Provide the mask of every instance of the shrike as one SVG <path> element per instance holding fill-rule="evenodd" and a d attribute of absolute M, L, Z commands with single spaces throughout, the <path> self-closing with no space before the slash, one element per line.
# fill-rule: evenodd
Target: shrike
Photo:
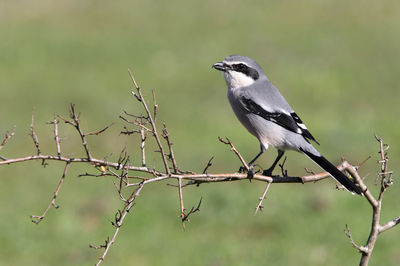
<path fill-rule="evenodd" d="M 271 167 L 263 171 L 263 175 L 271 176 L 273 170 L 283 155 L 286 150 L 294 150 L 304 154 L 326 171 L 349 191 L 362 194 L 361 190 L 347 177 L 317 151 L 309 141 L 313 141 L 319 144 L 309 131 L 298 115 L 294 111 L 277 89 L 270 82 L 260 66 L 252 59 L 244 56 L 236 55 L 230 55 L 221 62 L 214 64 L 213 68 L 222 71 L 228 88 L 228 98 L 234 112 L 237 117 L 250 133 L 257 137 L 260 143 L 260 152 L 249 163 L 252 172 L 252 165 L 256 160 L 270 145 L 278 150 L 278 155 Z"/>

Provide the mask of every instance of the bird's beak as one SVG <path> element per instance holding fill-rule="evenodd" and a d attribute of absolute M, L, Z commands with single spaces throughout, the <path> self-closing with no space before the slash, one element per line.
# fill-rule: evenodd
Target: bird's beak
<path fill-rule="evenodd" d="M 218 63 L 215 63 L 212 67 L 220 71 L 226 71 L 227 69 L 227 65 L 225 63 L 221 62 L 216 62 Z"/>

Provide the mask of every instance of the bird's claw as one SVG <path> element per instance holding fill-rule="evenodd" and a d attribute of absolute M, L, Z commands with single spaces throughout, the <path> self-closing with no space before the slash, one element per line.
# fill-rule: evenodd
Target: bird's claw
<path fill-rule="evenodd" d="M 272 176 L 272 172 L 271 169 L 266 169 L 265 171 L 264 169 L 262 175 L 267 176 Z"/>
<path fill-rule="evenodd" d="M 242 166 L 240 166 L 240 169 L 239 167 L 238 173 L 245 173 L 246 172 L 246 168 Z"/>
<path fill-rule="evenodd" d="M 247 177 L 251 183 L 252 178 L 253 178 L 255 173 L 254 170 L 253 166 L 251 166 L 253 165 L 249 166 L 249 168 L 247 172 Z"/>

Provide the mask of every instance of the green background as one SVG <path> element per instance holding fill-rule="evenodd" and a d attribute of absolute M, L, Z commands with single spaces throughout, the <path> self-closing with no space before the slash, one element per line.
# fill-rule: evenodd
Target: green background
<path fill-rule="evenodd" d="M 0 135 L 16 126 L 16 136 L 1 150 L 0 155 L 11 158 L 35 154 L 35 149 L 28 134 L 32 111 L 35 116 L 35 126 L 43 153 L 55 153 L 51 126 L 45 124 L 56 114 L 67 116 L 68 105 L 74 102 L 81 113 L 84 131 L 95 131 L 113 122 L 113 127 L 102 136 L 89 138 L 94 157 L 116 159 L 125 143 L 134 163 L 140 162 L 137 136 L 126 137 L 118 135 L 123 125 L 117 117 L 125 110 L 136 113 L 143 112 L 131 94 L 132 86 L 127 70 L 131 69 L 147 97 L 155 90 L 159 107 L 159 124 L 166 121 L 180 168 L 201 172 L 211 156 L 215 156 L 210 173 L 236 172 L 240 163 L 227 147 L 218 142 L 217 136 L 229 136 L 248 161 L 259 151 L 258 142 L 236 120 L 226 98 L 226 86 L 221 75 L 210 66 L 230 54 L 242 54 L 256 59 L 321 144 L 317 149 L 336 164 L 343 156 L 355 165 L 371 155 L 361 172 L 372 189 L 377 169 L 378 146 L 373 136 L 374 132 L 390 145 L 390 169 L 398 173 L 400 127 L 398 120 L 400 62 L 400 5 L 398 1 L 236 1 L 45 1 L 0 1 Z M 145 186 L 103 265 L 357 265 L 360 257 L 343 233 L 346 223 L 350 226 L 356 243 L 364 244 L 369 232 L 371 209 L 364 199 L 334 189 L 335 183 L 329 179 L 313 184 L 272 185 L 264 204 L 264 211 L 254 217 L 253 212 L 265 184 L 247 181 L 222 184 L 208 184 L 184 189 L 185 207 L 190 208 L 203 196 L 201 211 L 192 216 L 184 233 L 178 217 L 179 206 L 177 189 L 162 183 Z M 64 163 L 52 162 L 44 169 L 38 161 L 0 167 L 0 265 L 93 265 L 102 252 L 88 249 L 88 244 L 100 244 L 114 232 L 110 222 L 121 203 L 110 178 L 76 177 L 80 173 L 97 171 L 92 167 L 72 165 L 57 201 L 61 209 L 51 210 L 40 226 L 30 222 L 29 215 L 41 213 L 47 205 L 62 173 Z M 399 229 L 395 228 L 379 237 L 370 265 L 399 265 Z M 65 125 L 60 125 L 63 155 L 77 157 L 84 155 L 75 131 Z M 384 196 L 383 223 L 399 215 L 398 201 L 399 185 L 395 184 Z M 297 153 L 289 152 L 286 166 L 290 175 L 303 175 L 305 167 L 318 171 L 311 161 Z M 162 165 L 149 142 L 148 165 L 162 169 Z M 258 161 L 265 168 L 277 153 L 271 149 Z"/>

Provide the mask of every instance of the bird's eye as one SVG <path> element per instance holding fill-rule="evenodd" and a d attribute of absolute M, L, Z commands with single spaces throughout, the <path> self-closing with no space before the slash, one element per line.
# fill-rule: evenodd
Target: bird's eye
<path fill-rule="evenodd" d="M 248 67 L 244 64 L 242 63 L 237 64 L 233 65 L 233 69 L 235 69 L 237 71 L 242 72 L 246 71 Z"/>

